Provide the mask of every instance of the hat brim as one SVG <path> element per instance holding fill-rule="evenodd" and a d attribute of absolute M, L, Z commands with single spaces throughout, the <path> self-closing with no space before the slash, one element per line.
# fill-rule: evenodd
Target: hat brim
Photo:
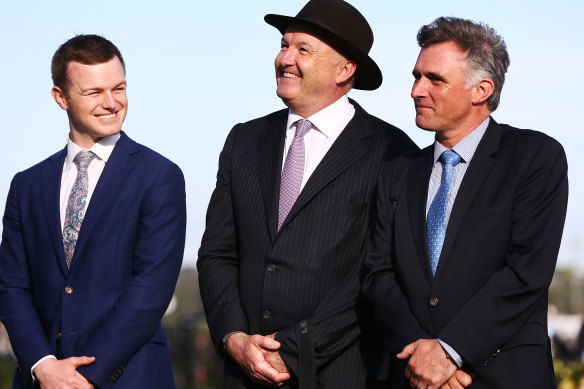
<path fill-rule="evenodd" d="M 302 18 L 273 14 L 267 14 L 264 18 L 265 22 L 279 30 L 283 36 L 292 22 L 299 21 L 310 25 L 322 33 L 321 38 L 350 59 L 356 62 L 357 66 L 353 88 L 363 90 L 375 90 L 381 85 L 383 80 L 381 71 L 377 65 L 369 55 L 363 51 L 325 27 L 308 20 Z"/>

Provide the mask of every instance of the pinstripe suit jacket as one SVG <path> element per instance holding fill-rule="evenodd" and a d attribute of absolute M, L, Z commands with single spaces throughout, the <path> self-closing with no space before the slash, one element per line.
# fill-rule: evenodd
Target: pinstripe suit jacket
<path fill-rule="evenodd" d="M 278 233 L 277 228 L 280 179 L 287 118 L 286 109 L 234 127 L 228 137 L 220 157 L 216 188 L 210 200 L 206 229 L 199 252 L 198 267 L 201 293 L 213 343 L 219 347 L 223 336 L 236 330 L 265 335 L 278 332 L 276 339 L 282 344 L 280 353 L 295 376 L 297 371 L 298 351 L 295 327 L 302 320 L 310 321 L 319 388 L 365 387 L 365 373 L 356 308 L 359 285 L 358 278 L 359 266 L 368 246 L 370 219 L 373 211 L 376 181 L 383 161 L 392 159 L 401 152 L 417 147 L 402 131 L 368 114 L 352 100 L 356 113 L 307 182 Z M 227 359 L 223 386 L 230 389 L 255 387 L 237 366 Z M 294 378 L 284 386 L 292 388 L 297 386 Z"/>

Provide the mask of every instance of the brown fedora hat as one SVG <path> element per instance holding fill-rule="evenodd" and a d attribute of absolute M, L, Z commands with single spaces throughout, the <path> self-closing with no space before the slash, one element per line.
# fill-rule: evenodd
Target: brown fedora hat
<path fill-rule="evenodd" d="M 315 28 L 320 39 L 327 42 L 338 51 L 357 63 L 354 88 L 364 90 L 375 90 L 382 84 L 382 74 L 378 66 L 368 55 L 374 40 L 373 33 L 367 21 L 359 11 L 347 2 L 340 0 L 310 0 L 295 17 L 272 14 L 267 14 L 263 19 L 269 24 L 275 27 L 284 35 L 291 22 L 301 22 L 306 23 Z"/>

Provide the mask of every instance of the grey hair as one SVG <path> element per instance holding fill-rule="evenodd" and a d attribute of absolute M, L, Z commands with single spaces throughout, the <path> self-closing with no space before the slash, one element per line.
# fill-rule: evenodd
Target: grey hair
<path fill-rule="evenodd" d="M 510 60 L 504 40 L 494 29 L 487 25 L 456 17 L 439 17 L 431 23 L 420 28 L 417 35 L 417 40 L 420 47 L 424 48 L 439 43 L 452 41 L 467 53 L 467 73 L 466 77 L 467 87 L 473 86 L 486 78 L 490 78 L 494 84 L 494 91 L 487 101 L 487 106 L 492 113 L 499 105 L 502 88 L 505 80 L 505 74 L 510 64 Z"/>

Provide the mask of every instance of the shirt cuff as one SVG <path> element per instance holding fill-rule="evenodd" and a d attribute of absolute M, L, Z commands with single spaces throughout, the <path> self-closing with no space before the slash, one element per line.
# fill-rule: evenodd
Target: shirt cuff
<path fill-rule="evenodd" d="M 33 371 L 40 363 L 48 359 L 58 359 L 53 355 L 48 355 L 42 358 L 31 367 L 31 375 L 34 383 L 37 379 Z"/>
<path fill-rule="evenodd" d="M 238 333 L 242 333 L 245 331 L 232 331 L 227 334 L 222 338 L 222 342 L 220 346 L 220 350 L 222 354 L 225 354 L 227 351 L 226 343 L 228 338 L 232 335 Z"/>
<path fill-rule="evenodd" d="M 450 358 L 457 366 L 459 368 L 463 367 L 462 366 L 462 361 L 463 363 L 461 356 L 449 345 L 445 342 L 439 338 L 437 339 L 441 345 L 444 349 L 444 350 Z"/>

